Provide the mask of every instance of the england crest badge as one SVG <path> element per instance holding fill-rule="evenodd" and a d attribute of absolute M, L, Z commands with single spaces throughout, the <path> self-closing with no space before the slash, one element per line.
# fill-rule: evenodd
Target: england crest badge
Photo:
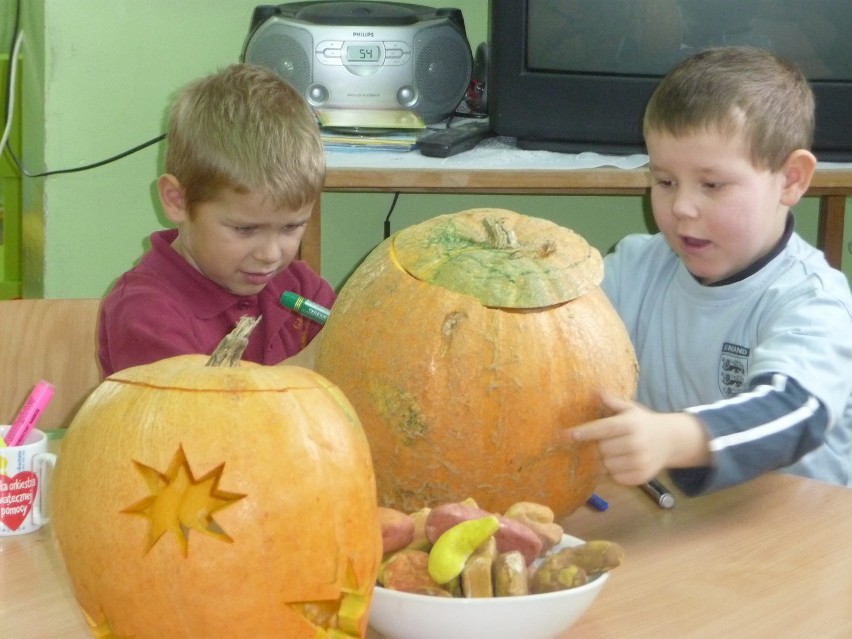
<path fill-rule="evenodd" d="M 719 387 L 724 397 L 728 398 L 736 395 L 743 390 L 748 370 L 749 348 L 731 343 L 725 342 L 722 347 L 719 365 Z"/>

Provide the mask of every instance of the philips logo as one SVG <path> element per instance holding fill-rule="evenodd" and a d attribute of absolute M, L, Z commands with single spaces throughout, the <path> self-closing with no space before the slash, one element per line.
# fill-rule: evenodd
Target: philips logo
<path fill-rule="evenodd" d="M 359 37 L 370 38 L 374 37 L 374 32 L 359 31 L 356 31 L 352 32 L 353 37 Z"/>

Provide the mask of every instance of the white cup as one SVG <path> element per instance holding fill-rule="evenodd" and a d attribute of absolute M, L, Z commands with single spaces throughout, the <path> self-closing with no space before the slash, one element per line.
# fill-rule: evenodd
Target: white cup
<path fill-rule="evenodd" d="M 0 447 L 0 536 L 18 535 L 36 531 L 48 522 L 45 505 L 48 470 L 55 466 L 56 456 L 48 451 L 48 439 L 42 431 L 34 428 L 21 446 Z M 0 426 L 0 434 L 5 438 L 11 426 Z"/>

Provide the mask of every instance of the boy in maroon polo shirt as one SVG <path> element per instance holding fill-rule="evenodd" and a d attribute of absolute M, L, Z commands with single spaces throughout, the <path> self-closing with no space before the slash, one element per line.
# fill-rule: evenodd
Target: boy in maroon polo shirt
<path fill-rule="evenodd" d="M 298 364 L 312 365 L 311 349 L 304 350 L 322 327 L 279 304 L 280 295 L 289 289 L 328 308 L 336 298 L 332 286 L 295 257 L 325 177 L 324 153 L 314 115 L 300 94 L 272 71 L 239 63 L 185 86 L 171 107 L 164 173 L 157 184 L 163 211 L 176 228 L 152 233 L 151 248 L 135 267 L 120 277 L 103 302 L 99 326 L 99 355 L 103 374 L 189 352 L 209 355 L 221 339 L 232 330 L 241 316 L 263 316 L 249 340 L 243 359 L 274 365 L 299 353 Z"/>

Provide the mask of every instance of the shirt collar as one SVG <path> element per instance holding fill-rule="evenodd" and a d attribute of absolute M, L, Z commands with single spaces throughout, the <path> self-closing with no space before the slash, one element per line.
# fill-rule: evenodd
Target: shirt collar
<path fill-rule="evenodd" d="M 207 319 L 220 315 L 225 311 L 245 300 L 250 300 L 256 304 L 257 295 L 243 296 L 234 294 L 206 277 L 188 262 L 171 246 L 177 235 L 176 228 L 153 233 L 151 237 L 152 250 L 165 262 L 172 271 L 171 280 L 175 288 L 187 299 L 192 301 L 192 307 L 199 318 Z"/>

